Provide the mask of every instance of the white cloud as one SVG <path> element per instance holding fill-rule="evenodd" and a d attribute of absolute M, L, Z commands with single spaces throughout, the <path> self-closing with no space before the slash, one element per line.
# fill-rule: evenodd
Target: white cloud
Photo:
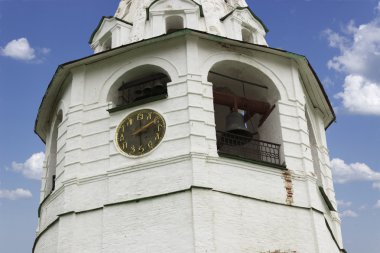
<path fill-rule="evenodd" d="M 40 63 L 44 61 L 45 60 L 44 56 L 49 54 L 51 51 L 51 49 L 45 47 L 43 48 L 36 48 L 31 47 L 27 38 L 21 38 L 10 41 L 4 48 L 0 47 L 0 56 L 4 56 L 19 60 L 36 63 Z"/>
<path fill-rule="evenodd" d="M 346 201 L 348 202 L 341 200 L 337 200 L 337 203 L 340 208 L 349 207 L 353 204 L 352 203 L 351 201 Z"/>
<path fill-rule="evenodd" d="M 322 33 L 326 36 L 329 43 L 329 46 L 333 48 L 337 48 L 341 50 L 342 51 L 346 50 L 350 42 L 349 39 L 335 32 L 330 29 L 327 29 Z"/>
<path fill-rule="evenodd" d="M 380 1 L 379 3 L 377 16 L 369 23 L 356 26 L 352 20 L 340 34 L 328 29 L 324 33 L 328 41 L 330 47 L 338 49 L 341 53 L 328 61 L 328 67 L 336 71 L 346 74 L 345 82 L 343 86 L 343 91 L 337 94 L 336 98 L 341 100 L 344 107 L 351 113 L 380 115 L 380 73 L 379 69 L 380 63 Z"/>
<path fill-rule="evenodd" d="M 380 209 L 380 200 L 378 200 L 375 205 L 374 208 L 379 209 Z"/>
<path fill-rule="evenodd" d="M 331 162 L 332 171 L 334 175 L 334 180 L 338 183 L 345 183 L 355 181 L 372 181 L 376 183 L 380 181 L 380 173 L 373 170 L 370 167 L 363 163 L 355 163 L 347 164 L 342 160 L 338 158 L 334 158 Z"/>
<path fill-rule="evenodd" d="M 340 213 L 340 217 L 343 217 L 341 218 L 345 217 L 354 218 L 358 217 L 358 214 L 355 212 L 351 210 L 346 210 Z"/>
<path fill-rule="evenodd" d="M 36 58 L 35 51 L 30 45 L 27 39 L 25 38 L 19 38 L 21 39 L 16 39 L 9 42 L 4 48 L 0 48 L 0 55 L 1 55 L 13 58 L 13 59 L 29 61 L 34 59 Z"/>
<path fill-rule="evenodd" d="M 42 152 L 33 154 L 29 159 L 28 159 L 23 163 L 12 162 L 12 170 L 18 172 L 22 173 L 25 177 L 32 179 L 39 180 L 41 179 L 43 164 L 43 162 L 45 158 L 45 154 Z"/>
<path fill-rule="evenodd" d="M 23 188 L 19 188 L 15 190 L 0 190 L 0 199 L 5 199 L 14 200 L 26 198 L 30 198 L 32 197 L 32 193 L 28 190 L 22 189 Z"/>
<path fill-rule="evenodd" d="M 345 79 L 344 87 L 344 91 L 339 93 L 335 95 L 335 98 L 341 99 L 344 106 L 349 112 L 360 114 L 367 114 L 380 115 L 380 85 L 374 82 L 368 80 L 362 76 L 358 75 L 348 75 Z"/>

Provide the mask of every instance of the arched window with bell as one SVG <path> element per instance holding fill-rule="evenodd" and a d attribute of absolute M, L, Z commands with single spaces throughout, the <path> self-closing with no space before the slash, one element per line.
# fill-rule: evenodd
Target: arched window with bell
<path fill-rule="evenodd" d="M 129 71 L 119 78 L 115 85 L 111 89 L 108 96 L 108 101 L 112 102 L 112 108 L 107 111 L 112 112 L 139 105 L 163 99 L 167 98 L 168 95 L 167 90 L 167 83 L 170 82 L 170 77 L 164 70 L 156 66 L 150 65 L 144 65 L 146 66 L 141 66 Z"/>
<path fill-rule="evenodd" d="M 282 141 L 278 110 L 276 104 L 279 99 L 279 93 L 276 87 L 270 79 L 270 78 L 254 67 L 244 63 L 226 60 L 215 64 L 209 72 L 208 79 L 213 85 L 213 93 L 217 143 L 217 148 L 219 155 L 262 163 L 268 163 L 282 166 L 284 162 L 281 145 Z"/>

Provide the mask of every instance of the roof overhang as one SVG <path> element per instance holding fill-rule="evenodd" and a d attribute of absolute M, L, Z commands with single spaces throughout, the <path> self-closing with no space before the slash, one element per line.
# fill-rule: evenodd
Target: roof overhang
<path fill-rule="evenodd" d="M 297 64 L 301 75 L 304 81 L 305 88 L 309 95 L 315 108 L 319 108 L 324 116 L 324 124 L 327 129 L 336 119 L 335 113 L 321 82 L 306 57 L 301 55 L 282 50 L 235 40 L 203 32 L 190 29 L 183 29 L 170 34 L 166 34 L 148 39 L 125 45 L 106 51 L 73 61 L 65 63 L 59 66 L 47 88 L 40 105 L 35 123 L 34 131 L 41 139 L 44 143 L 46 138 L 44 128 L 50 117 L 52 108 L 55 103 L 64 82 L 74 68 L 104 60 L 132 50 L 159 42 L 187 35 L 193 35 L 208 40 L 262 52 L 284 57 L 294 60 Z"/>
<path fill-rule="evenodd" d="M 133 26 L 133 24 L 121 19 L 111 16 L 103 16 L 99 22 L 97 26 L 91 35 L 88 43 L 91 44 L 93 43 L 94 39 L 98 34 L 98 33 L 104 25 L 107 22 L 111 22 L 113 21 L 121 23 L 125 25 L 132 26 Z"/>
<path fill-rule="evenodd" d="M 247 10 L 253 17 L 255 19 L 259 22 L 267 34 L 269 31 L 269 30 L 262 20 L 253 12 L 251 8 L 247 6 L 248 7 L 238 7 L 233 10 L 219 20 L 223 21 L 225 20 L 235 12 L 238 11 L 242 11 Z"/>

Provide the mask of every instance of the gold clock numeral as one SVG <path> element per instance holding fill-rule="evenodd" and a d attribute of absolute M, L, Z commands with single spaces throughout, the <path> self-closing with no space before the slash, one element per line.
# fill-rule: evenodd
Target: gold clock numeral
<path fill-rule="evenodd" d="M 120 134 L 118 140 L 120 142 L 121 142 L 125 141 L 124 134 Z"/>
<path fill-rule="evenodd" d="M 164 127 L 162 124 L 158 124 L 157 126 L 157 130 L 160 131 L 162 127 L 163 129 Z"/>
<path fill-rule="evenodd" d="M 128 119 L 127 117 L 126 124 L 127 126 L 131 126 L 133 123 L 133 119 L 129 117 Z"/>
<path fill-rule="evenodd" d="M 127 150 L 128 146 L 127 142 L 122 142 L 121 145 L 121 149 L 123 150 Z"/>
<path fill-rule="evenodd" d="M 139 121 L 144 119 L 144 114 L 143 113 L 139 113 L 137 116 L 137 120 L 139 120 Z"/>
<path fill-rule="evenodd" d="M 152 112 L 149 112 L 147 116 L 147 120 L 151 120 L 152 118 Z"/>
<path fill-rule="evenodd" d="M 143 146 L 141 145 L 138 150 L 140 151 L 138 152 L 144 153 L 145 150 Z"/>
<path fill-rule="evenodd" d="M 153 149 L 154 146 L 152 141 L 149 141 L 147 145 L 149 149 Z"/>
<path fill-rule="evenodd" d="M 158 141 L 160 139 L 160 135 L 161 134 L 157 133 L 155 135 L 155 140 Z"/>
<path fill-rule="evenodd" d="M 125 125 L 123 125 L 125 124 L 121 125 L 120 130 L 120 132 L 118 132 L 123 134 L 125 131 Z"/>
<path fill-rule="evenodd" d="M 136 152 L 136 148 L 133 144 L 133 146 L 131 146 L 131 150 L 133 154 L 134 153 Z"/>

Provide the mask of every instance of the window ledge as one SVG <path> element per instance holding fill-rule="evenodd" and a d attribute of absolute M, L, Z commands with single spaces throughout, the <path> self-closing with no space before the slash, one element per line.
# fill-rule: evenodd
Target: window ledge
<path fill-rule="evenodd" d="M 283 170 L 288 170 L 285 164 L 281 165 L 269 162 L 257 160 L 245 158 L 238 156 L 226 153 L 219 151 L 218 152 L 219 157 L 229 158 L 231 159 L 238 160 L 255 164 L 266 166 Z"/>

